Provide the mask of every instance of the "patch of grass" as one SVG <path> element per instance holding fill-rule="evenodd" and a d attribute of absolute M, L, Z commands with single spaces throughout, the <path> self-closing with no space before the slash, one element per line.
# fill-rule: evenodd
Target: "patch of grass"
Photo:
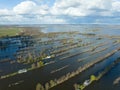
<path fill-rule="evenodd" d="M 21 29 L 22 28 L 12 27 L 0 27 L 0 37 L 7 36 L 14 36 L 20 33 Z"/>

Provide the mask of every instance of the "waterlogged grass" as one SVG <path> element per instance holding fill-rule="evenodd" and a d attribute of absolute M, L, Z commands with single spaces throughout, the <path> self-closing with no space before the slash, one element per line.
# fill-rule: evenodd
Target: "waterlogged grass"
<path fill-rule="evenodd" d="M 0 37 L 7 36 L 14 36 L 18 34 L 19 32 L 20 34 L 21 29 L 19 28 L 13 27 L 11 28 L 7 27 L 9 28 L 5 27 L 0 27 Z"/>

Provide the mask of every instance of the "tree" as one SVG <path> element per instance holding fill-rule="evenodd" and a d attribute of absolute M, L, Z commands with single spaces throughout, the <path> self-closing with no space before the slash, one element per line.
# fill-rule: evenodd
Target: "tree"
<path fill-rule="evenodd" d="M 74 86 L 75 90 L 78 90 L 78 86 L 75 82 Z"/>
<path fill-rule="evenodd" d="M 91 81 L 97 80 L 96 79 L 95 75 L 91 75 L 90 78 Z"/>
<path fill-rule="evenodd" d="M 50 87 L 54 87 L 55 86 L 55 82 L 52 80 L 50 80 Z"/>
<path fill-rule="evenodd" d="M 34 63 L 31 65 L 31 66 L 33 70 L 36 66 L 35 63 Z"/>
<path fill-rule="evenodd" d="M 45 65 L 44 64 L 42 61 L 38 61 L 40 62 L 37 62 L 37 67 L 41 67 Z"/>
<path fill-rule="evenodd" d="M 28 63 L 33 62 L 33 58 L 31 53 L 28 53 Z"/>
<path fill-rule="evenodd" d="M 39 83 L 36 85 L 36 90 L 45 90 L 43 86 Z"/>
<path fill-rule="evenodd" d="M 50 87 L 49 83 L 46 83 L 45 86 L 45 90 L 48 90 Z"/>
<path fill-rule="evenodd" d="M 84 85 L 81 85 L 79 86 L 80 90 L 83 90 L 84 89 Z"/>

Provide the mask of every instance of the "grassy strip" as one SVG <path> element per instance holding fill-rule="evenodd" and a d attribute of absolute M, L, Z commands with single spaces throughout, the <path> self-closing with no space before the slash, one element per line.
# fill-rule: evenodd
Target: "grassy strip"
<path fill-rule="evenodd" d="M 107 48 L 103 48 L 99 50 L 92 52 L 91 51 L 91 55 L 104 51 L 110 47 L 105 47 Z"/>
<path fill-rule="evenodd" d="M 69 65 L 65 65 L 65 66 L 57 69 L 50 72 L 52 74 L 56 72 L 60 71 L 68 67 L 69 67 Z"/>
<path fill-rule="evenodd" d="M 61 60 L 75 56 L 85 53 L 90 51 L 94 51 L 95 49 L 104 45 L 108 44 L 108 42 L 104 43 L 102 43 L 90 49 L 83 51 L 79 53 L 70 55 L 62 58 L 59 60 Z"/>
<path fill-rule="evenodd" d="M 109 48 L 109 47 L 105 48 L 104 48 L 100 50 L 94 51 L 96 52 L 91 52 L 91 55 L 93 55 L 97 53 L 101 53 L 100 52 L 105 50 Z M 92 56 L 90 56 L 76 60 L 79 62 L 80 62 L 91 57 Z"/>
<path fill-rule="evenodd" d="M 15 36 L 20 33 L 21 29 L 19 28 L 12 28 L 14 27 L 10 28 L 7 28 L 3 27 L 5 28 L 0 28 L 0 37 L 7 36 Z"/>
<path fill-rule="evenodd" d="M 21 74 L 25 73 L 27 72 L 19 73 L 17 72 L 19 71 L 15 72 L 5 75 L 1 76 L 0 79 L 5 79 L 6 78 L 15 76 Z M 28 71 L 26 72 L 31 71 L 32 71 L 32 70 L 40 68 L 46 65 L 46 64 L 41 65 L 43 66 L 33 67 L 35 68 L 31 67 L 26 69 Z"/>
<path fill-rule="evenodd" d="M 56 54 L 64 52 L 71 49 L 83 46 L 89 46 L 87 45 L 92 44 L 90 41 L 89 43 L 83 44 L 78 44 L 80 43 L 73 44 L 73 45 L 68 47 L 61 50 L 58 50 L 51 53 Z"/>

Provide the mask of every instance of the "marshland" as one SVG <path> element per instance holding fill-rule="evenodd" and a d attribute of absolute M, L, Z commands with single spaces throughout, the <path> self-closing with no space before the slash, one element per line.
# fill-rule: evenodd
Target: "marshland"
<path fill-rule="evenodd" d="M 74 90 L 76 89 L 75 85 L 80 85 L 84 84 L 84 81 L 89 79 L 91 75 L 95 75 L 96 77 L 102 74 L 102 76 L 96 81 L 82 89 L 80 87 L 79 90 L 114 90 L 112 89 L 119 90 L 120 88 L 119 83 L 117 78 L 119 78 L 120 72 L 119 73 L 120 64 L 118 59 L 120 59 L 120 25 L 88 24 L 90 25 L 84 24 L 76 24 L 60 25 L 54 24 L 52 25 L 18 25 L 0 26 L 0 90 Z M 116 61 L 117 59 L 117 63 L 113 65 Z M 103 74 L 104 70 L 106 72 Z M 116 83 L 118 84 L 113 84 Z"/>

